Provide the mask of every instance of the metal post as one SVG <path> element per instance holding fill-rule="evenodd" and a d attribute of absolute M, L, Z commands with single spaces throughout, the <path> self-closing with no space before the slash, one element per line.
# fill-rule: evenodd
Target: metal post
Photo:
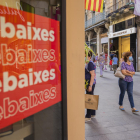
<path fill-rule="evenodd" d="M 137 50 L 138 52 L 137 45 L 137 37 L 136 39 L 136 71 L 138 71 L 138 59 Z"/>
<path fill-rule="evenodd" d="M 108 38 L 108 65 L 109 67 L 109 63 L 110 57 L 109 59 L 110 55 L 110 38 Z"/>

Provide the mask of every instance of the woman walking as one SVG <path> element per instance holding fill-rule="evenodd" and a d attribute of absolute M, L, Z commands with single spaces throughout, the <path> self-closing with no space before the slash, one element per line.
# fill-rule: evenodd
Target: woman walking
<path fill-rule="evenodd" d="M 92 52 L 90 52 L 88 53 L 88 57 L 89 63 L 86 65 L 85 70 L 85 79 L 88 83 L 87 87 L 86 88 L 86 94 L 94 95 L 92 94 L 94 94 L 94 90 L 96 82 L 95 75 L 96 77 L 95 70 L 96 72 L 96 67 L 95 63 L 91 60 L 92 54 Z M 90 121 L 93 116 L 94 118 L 95 114 L 95 110 L 87 109 L 87 113 L 85 117 L 85 122 Z"/>
<path fill-rule="evenodd" d="M 104 61 L 103 54 L 101 53 L 99 58 L 98 61 L 100 69 L 100 77 L 103 77 L 103 71 Z"/>
<path fill-rule="evenodd" d="M 135 73 L 135 71 L 132 63 L 131 62 L 133 58 L 132 57 L 132 53 L 130 52 L 126 52 L 124 55 L 124 62 L 122 62 L 121 67 L 122 72 L 125 76 L 125 79 L 119 79 L 120 95 L 119 99 L 119 103 L 120 107 L 119 107 L 122 111 L 126 110 L 123 108 L 123 101 L 126 89 L 127 89 L 128 96 L 129 100 L 132 110 L 133 113 L 138 112 L 140 111 L 136 110 L 134 103 L 133 96 L 133 76 Z"/>

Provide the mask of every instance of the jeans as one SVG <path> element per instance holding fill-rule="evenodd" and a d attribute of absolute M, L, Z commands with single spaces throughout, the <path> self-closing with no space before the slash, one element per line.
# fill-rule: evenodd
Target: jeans
<path fill-rule="evenodd" d="M 103 74 L 103 66 L 100 66 L 100 76 L 104 75 Z"/>
<path fill-rule="evenodd" d="M 95 110 L 87 109 L 86 119 L 87 118 L 91 118 L 91 115 L 95 115 L 96 114 Z M 92 91 L 90 92 L 89 93 L 86 89 L 86 94 L 94 95 L 95 83 L 92 87 Z"/>
<path fill-rule="evenodd" d="M 123 105 L 123 101 L 126 89 L 127 89 L 128 96 L 131 107 L 132 108 L 134 108 L 133 92 L 133 81 L 131 82 L 127 82 L 122 79 L 119 79 L 120 94 L 119 101 L 119 105 L 122 106 Z"/>

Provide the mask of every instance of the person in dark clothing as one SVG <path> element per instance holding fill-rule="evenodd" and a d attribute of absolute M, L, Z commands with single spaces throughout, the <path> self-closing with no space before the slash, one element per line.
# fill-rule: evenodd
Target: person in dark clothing
<path fill-rule="evenodd" d="M 114 56 L 114 52 L 112 52 L 111 52 L 110 57 L 112 60 Z"/>
<path fill-rule="evenodd" d="M 89 63 L 86 65 L 85 70 L 85 80 L 89 82 L 88 83 L 86 90 L 86 94 L 88 94 L 93 95 L 94 93 L 95 86 L 96 82 L 96 75 L 95 70 L 96 72 L 96 67 L 95 63 L 91 60 L 92 54 L 92 52 L 90 52 L 88 53 L 88 57 Z M 85 117 L 85 122 L 90 121 L 93 116 L 94 118 L 95 114 L 95 110 L 87 109 L 87 113 Z"/>

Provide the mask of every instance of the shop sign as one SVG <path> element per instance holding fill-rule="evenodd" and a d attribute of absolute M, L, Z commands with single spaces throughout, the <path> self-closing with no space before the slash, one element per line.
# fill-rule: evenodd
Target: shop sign
<path fill-rule="evenodd" d="M 113 38 L 126 35 L 136 33 L 136 28 L 135 27 L 121 31 L 113 33 L 111 33 L 107 36 L 110 38 Z"/>
<path fill-rule="evenodd" d="M 105 38 L 101 38 L 101 44 L 108 43 L 108 37 L 103 37 Z"/>
<path fill-rule="evenodd" d="M 0 129 L 5 127 L 40 111 L 61 101 L 61 83 L 60 60 L 60 22 L 44 17 L 38 15 L 25 12 L 19 10 L 6 7 L 0 6 Z"/>

